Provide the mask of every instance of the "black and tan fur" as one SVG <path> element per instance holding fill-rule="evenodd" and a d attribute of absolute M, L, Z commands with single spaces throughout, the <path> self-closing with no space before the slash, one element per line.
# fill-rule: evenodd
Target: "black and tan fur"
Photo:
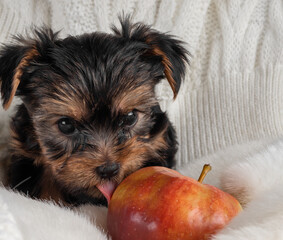
<path fill-rule="evenodd" d="M 12 139 L 10 144 L 11 158 L 8 175 L 9 185 L 35 198 L 52 199 L 75 205 L 84 203 L 107 204 L 95 185 L 108 181 L 121 182 L 126 176 L 142 167 L 153 165 L 160 165 L 172 168 L 177 147 L 175 132 L 165 113 L 161 111 L 153 89 L 165 77 L 168 81 L 176 98 L 185 70 L 187 59 L 187 52 L 180 41 L 169 35 L 160 33 L 141 23 L 131 24 L 128 18 L 121 20 L 122 29 L 113 28 L 114 34 L 94 33 L 60 39 L 57 34 L 48 29 L 34 30 L 34 37 L 28 38 L 18 37 L 15 44 L 5 46 L 0 52 L 0 72 L 3 107 L 8 110 L 14 96 L 20 96 L 22 102 L 11 122 Z M 104 173 L 105 167 L 109 170 L 109 166 L 115 167 L 115 171 Z"/>

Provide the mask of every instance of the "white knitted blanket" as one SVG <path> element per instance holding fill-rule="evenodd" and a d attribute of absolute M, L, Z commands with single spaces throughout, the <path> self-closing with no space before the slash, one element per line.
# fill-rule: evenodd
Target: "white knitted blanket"
<path fill-rule="evenodd" d="M 162 108 L 166 109 L 176 128 L 179 140 L 178 169 L 188 175 L 196 178 L 203 163 L 210 162 L 214 169 L 206 181 L 234 194 L 247 204 L 243 212 L 221 233 L 214 239 L 283 239 L 283 205 L 281 200 L 283 196 L 283 184 L 281 169 L 283 162 L 283 100 L 283 0 L 275 0 L 122 0 L 0 0 L 0 43 L 8 42 L 11 34 L 22 33 L 32 24 L 39 25 L 45 24 L 56 30 L 62 29 L 61 36 L 91 32 L 96 30 L 110 32 L 111 23 L 118 24 L 117 15 L 123 12 L 132 14 L 134 21 L 143 21 L 164 32 L 171 32 L 189 44 L 187 46 L 192 54 L 191 62 L 186 78 L 176 101 L 172 102 L 172 94 L 165 80 L 156 89 Z M 105 221 L 105 209 L 94 207 L 86 207 L 81 215 L 46 203 L 36 202 L 2 189 L 0 193 L 0 239 L 106 239 L 105 235 L 96 226 L 96 222 L 103 229 Z M 8 132 L 8 119 L 13 110 L 12 107 L 8 113 L 0 109 L 0 145 L 5 143 Z M 87 220 L 85 212 L 91 216 L 91 221 Z"/>

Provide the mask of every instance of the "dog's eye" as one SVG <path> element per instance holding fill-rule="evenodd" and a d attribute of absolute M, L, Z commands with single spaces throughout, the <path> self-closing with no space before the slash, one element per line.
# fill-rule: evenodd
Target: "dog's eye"
<path fill-rule="evenodd" d="M 69 118 L 65 117 L 63 118 L 61 118 L 58 122 L 58 127 L 61 132 L 65 134 L 71 134 L 75 132 L 76 128 L 75 128 L 73 120 Z"/>
<path fill-rule="evenodd" d="M 130 112 L 126 115 L 125 115 L 120 123 L 120 126 L 127 127 L 131 127 L 135 125 L 137 121 L 138 117 L 138 115 L 136 111 L 135 110 Z"/>

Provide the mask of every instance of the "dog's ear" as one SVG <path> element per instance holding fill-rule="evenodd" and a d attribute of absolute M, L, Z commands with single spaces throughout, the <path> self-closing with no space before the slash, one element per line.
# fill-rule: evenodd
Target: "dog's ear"
<path fill-rule="evenodd" d="M 5 45 L 0 51 L 0 73 L 1 93 L 3 106 L 6 111 L 8 109 L 12 101 L 21 82 L 22 76 L 24 72 L 28 67 L 34 61 L 46 51 L 46 45 L 50 45 L 53 41 L 57 33 L 54 34 L 50 29 L 44 28 L 40 30 L 34 29 L 34 37 L 30 37 L 24 38 L 21 36 L 15 38 L 15 43 L 10 45 Z"/>
<path fill-rule="evenodd" d="M 149 58 L 154 59 L 154 63 L 158 57 L 160 63 L 163 68 L 163 72 L 169 83 L 172 89 L 175 99 L 179 91 L 183 77 L 184 77 L 186 68 L 186 63 L 189 63 L 188 57 L 190 56 L 189 52 L 185 48 L 183 42 L 175 38 L 174 36 L 159 32 L 153 29 L 149 26 L 145 25 L 141 23 L 131 24 L 130 17 L 126 16 L 127 17 L 120 17 L 120 20 L 122 28 L 120 31 L 116 27 L 112 27 L 115 34 L 121 37 L 130 39 L 132 41 L 137 41 L 145 43 L 147 47 L 147 49 L 143 55 Z"/>
<path fill-rule="evenodd" d="M 8 46 L 5 46 L 3 50 L 0 53 L 0 72 L 1 88 L 1 92 L 3 104 L 4 109 L 7 110 L 9 107 L 16 93 L 18 87 L 20 83 L 22 75 L 24 70 L 34 58 L 38 55 L 38 51 L 34 47 L 30 47 L 18 45 L 12 45 Z"/>

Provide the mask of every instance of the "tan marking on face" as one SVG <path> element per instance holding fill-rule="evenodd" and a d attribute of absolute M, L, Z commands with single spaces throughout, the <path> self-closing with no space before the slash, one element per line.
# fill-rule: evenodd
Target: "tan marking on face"
<path fill-rule="evenodd" d="M 75 154 L 68 158 L 65 156 L 55 161 L 45 161 L 45 166 L 52 170 L 49 177 L 54 178 L 60 183 L 61 182 L 63 186 L 67 186 L 86 189 L 88 194 L 94 197 L 102 197 L 101 193 L 96 189 L 96 185 L 104 181 L 103 179 L 96 175 L 95 169 L 105 163 L 105 150 L 111 161 L 120 163 L 121 168 L 119 174 L 111 179 L 119 183 L 129 174 L 139 169 L 148 158 L 148 156 L 155 157 L 161 157 L 157 155 L 157 150 L 167 148 L 166 142 L 164 138 L 164 131 L 154 138 L 154 140 L 147 143 L 141 142 L 137 140 L 137 137 L 130 139 L 126 142 L 121 151 L 117 151 L 119 147 L 114 147 L 111 150 L 109 146 L 98 152 L 85 152 L 81 154 Z M 61 170 L 61 168 L 67 158 L 67 163 Z"/>
<path fill-rule="evenodd" d="M 162 149 L 166 149 L 168 147 L 164 137 L 165 130 L 161 132 L 158 136 L 155 137 L 153 141 L 146 142 L 142 142 L 137 140 L 137 136 L 131 139 L 127 142 L 124 144 L 126 145 L 121 153 L 120 153 L 118 161 L 120 162 L 125 174 L 127 174 L 135 171 L 141 167 L 148 158 L 148 156 L 153 157 L 160 158 L 160 157 L 157 152 Z M 147 138 L 149 137 L 144 137 Z"/>
<path fill-rule="evenodd" d="M 76 96 L 60 96 L 60 100 L 56 99 L 47 99 L 42 103 L 42 107 L 47 113 L 48 111 L 48 115 L 65 116 L 70 117 L 78 121 L 79 121 L 83 118 L 88 116 L 86 115 L 89 114 L 89 110 L 86 105 L 84 101 Z"/>
<path fill-rule="evenodd" d="M 122 94 L 120 94 L 114 98 L 113 105 L 113 109 L 115 110 L 119 110 L 122 112 L 127 113 L 140 106 L 144 106 L 146 108 L 150 106 L 153 106 L 156 102 L 156 100 L 154 96 L 154 92 L 151 85 L 143 85 L 134 89 L 128 89 L 127 91 L 123 91 Z"/>

